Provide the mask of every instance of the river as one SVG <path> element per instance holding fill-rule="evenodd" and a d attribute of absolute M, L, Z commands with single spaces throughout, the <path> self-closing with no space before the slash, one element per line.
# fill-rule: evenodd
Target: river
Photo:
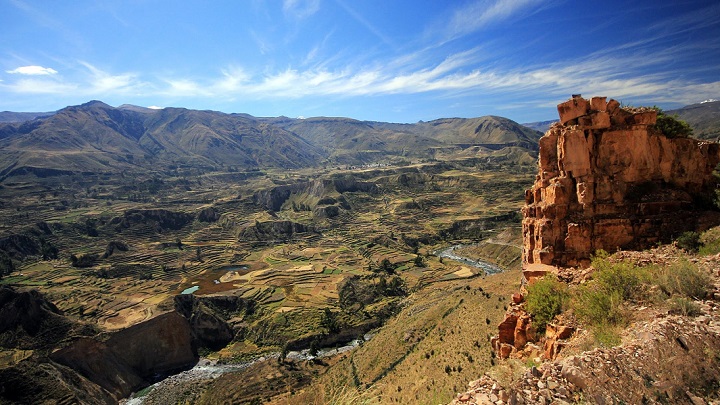
<path fill-rule="evenodd" d="M 191 369 L 168 377 L 140 391 L 145 394 L 155 390 L 163 390 L 167 387 L 190 383 L 200 380 L 214 379 L 226 373 L 240 371 L 260 362 L 266 361 L 275 360 L 280 356 L 280 353 L 274 352 L 252 360 L 240 363 L 232 364 L 222 364 L 217 361 L 203 358 Z M 320 358 L 333 356 L 350 351 L 361 345 L 365 341 L 369 340 L 375 335 L 372 333 L 368 333 L 363 336 L 363 339 L 356 339 L 344 346 L 335 348 L 325 348 L 319 349 L 316 356 L 312 356 L 309 349 L 298 351 L 291 351 L 287 353 L 286 359 L 297 361 L 311 360 L 314 358 Z M 144 395 L 138 397 L 134 397 L 137 393 L 120 403 L 124 405 L 141 405 L 144 401 Z"/>
<path fill-rule="evenodd" d="M 494 264 L 481 260 L 475 260 L 455 254 L 455 250 L 469 245 L 458 244 L 437 250 L 432 253 L 441 258 L 446 258 L 472 266 L 483 270 L 486 275 L 496 274 L 504 271 L 504 269 Z"/>

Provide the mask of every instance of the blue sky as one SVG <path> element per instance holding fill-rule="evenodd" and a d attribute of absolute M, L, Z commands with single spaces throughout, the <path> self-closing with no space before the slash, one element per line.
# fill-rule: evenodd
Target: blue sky
<path fill-rule="evenodd" d="M 0 111 L 49 111 L 98 99 L 115 106 L 125 103 L 147 106 L 170 106 L 247 113 L 257 116 L 343 116 L 366 120 L 410 122 L 440 118 L 498 115 L 525 122 L 557 118 L 555 105 L 575 93 L 609 96 L 628 104 L 656 105 L 671 108 L 720 97 L 720 1 L 467 0 L 253 0 L 219 1 L 136 0 L 114 1 L 0 0 Z"/>

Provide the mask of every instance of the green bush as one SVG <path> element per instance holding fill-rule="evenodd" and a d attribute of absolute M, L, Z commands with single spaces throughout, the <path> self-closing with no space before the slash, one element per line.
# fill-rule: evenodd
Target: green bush
<path fill-rule="evenodd" d="M 646 271 L 628 262 L 611 263 L 603 255 L 604 251 L 592 258 L 592 266 L 595 268 L 594 279 L 601 289 L 610 293 L 617 292 L 621 295 L 622 299 L 638 298 L 641 294 L 641 286 L 643 281 L 646 277 Z"/>
<path fill-rule="evenodd" d="M 691 298 L 700 299 L 704 298 L 713 287 L 710 277 L 708 274 L 701 270 L 693 263 L 684 258 L 675 263 L 660 269 L 659 273 L 656 278 L 656 283 L 668 296 L 679 295 Z"/>
<path fill-rule="evenodd" d="M 544 330 L 547 323 L 560 313 L 568 300 L 569 296 L 566 285 L 558 280 L 555 276 L 547 275 L 528 287 L 528 293 L 526 297 L 527 304 L 526 309 L 531 314 L 536 325 L 539 331 Z"/>
<path fill-rule="evenodd" d="M 693 131 L 690 125 L 686 122 L 682 120 L 676 115 L 670 116 L 666 114 L 660 108 L 654 107 L 657 111 L 657 118 L 655 126 L 659 130 L 665 135 L 670 138 L 685 137 L 692 135 Z"/>
<path fill-rule="evenodd" d="M 685 250 L 689 252 L 698 252 L 699 248 L 701 247 L 700 236 L 697 232 L 685 232 L 676 239 L 676 243 L 678 247 Z"/>
<path fill-rule="evenodd" d="M 624 323 L 627 318 L 622 305 L 624 301 L 621 291 L 608 289 L 598 283 L 592 283 L 592 284 L 579 287 L 576 292 L 573 307 L 575 313 L 579 318 L 593 326 L 608 325 L 615 325 Z"/>

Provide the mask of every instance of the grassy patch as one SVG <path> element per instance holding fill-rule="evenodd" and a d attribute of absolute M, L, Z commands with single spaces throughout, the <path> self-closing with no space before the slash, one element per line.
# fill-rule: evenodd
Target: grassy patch
<path fill-rule="evenodd" d="M 703 299 L 712 288 L 710 276 L 684 257 L 667 266 L 657 267 L 639 267 L 629 262 L 613 262 L 608 259 L 606 253 L 600 251 L 592 262 L 595 271 L 592 281 L 575 289 L 572 294 L 571 306 L 576 316 L 591 327 L 596 345 L 609 347 L 620 343 L 619 330 L 630 321 L 630 316 L 626 308 L 626 303 L 631 301 L 640 302 L 647 299 L 651 290 L 661 291 L 662 300 L 667 300 L 670 312 L 687 316 L 695 316 L 700 309 L 692 299 Z"/>
<path fill-rule="evenodd" d="M 624 323 L 627 318 L 624 313 L 622 305 L 624 300 L 620 291 L 608 289 L 597 283 L 592 283 L 589 285 L 580 287 L 574 294 L 573 307 L 575 312 L 579 318 L 593 326 L 610 325 L 616 325 Z"/>
<path fill-rule="evenodd" d="M 698 250 L 699 254 L 703 256 L 712 255 L 720 253 L 720 227 L 715 227 L 705 232 L 700 235 L 699 241 L 701 245 Z"/>
<path fill-rule="evenodd" d="M 656 281 L 659 287 L 669 296 L 678 295 L 698 299 L 703 299 L 712 288 L 712 283 L 709 275 L 700 270 L 695 264 L 686 259 L 682 259 L 677 262 L 669 266 L 660 269 L 656 277 Z"/>

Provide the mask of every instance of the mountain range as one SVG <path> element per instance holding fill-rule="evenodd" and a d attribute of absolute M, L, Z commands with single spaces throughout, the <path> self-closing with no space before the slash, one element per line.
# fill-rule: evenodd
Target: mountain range
<path fill-rule="evenodd" d="M 0 112 L 0 178 L 28 173 L 45 176 L 66 173 L 106 173 L 168 170 L 188 168 L 204 170 L 255 170 L 265 168 L 293 169 L 326 165 L 358 165 L 414 159 L 452 158 L 486 156 L 494 154 L 534 156 L 537 149 L 537 140 L 554 121 L 541 121 L 522 125 L 503 117 L 487 116 L 476 118 L 446 118 L 411 124 L 364 121 L 339 117 L 290 118 L 286 117 L 256 117 L 246 114 L 229 114 L 215 111 L 178 108 L 153 109 L 126 104 L 115 108 L 99 101 L 91 101 L 82 105 L 66 107 L 56 112 Z M 720 102 L 713 101 L 691 105 L 666 112 L 687 121 L 694 128 L 696 138 L 713 140 L 720 137 Z"/>
<path fill-rule="evenodd" d="M 318 117 L 305 119 L 253 117 L 247 114 L 229 114 L 213 111 L 176 108 L 152 109 L 129 105 L 113 107 L 99 101 L 92 101 L 81 105 L 66 107 L 54 113 L 3 113 L 3 119 L 10 122 L 0 123 L 0 177 L 29 173 L 48 175 L 62 173 L 110 173 L 122 171 L 151 171 L 190 167 L 208 170 L 252 170 L 264 168 L 297 168 L 333 164 L 352 165 L 387 162 L 394 159 L 433 158 L 440 156 L 480 156 L 492 154 L 506 148 L 520 149 L 532 154 L 537 150 L 537 141 L 542 134 L 505 118 L 493 116 L 467 119 L 451 118 L 413 124 L 400 124 L 360 121 L 348 118 Z"/>

